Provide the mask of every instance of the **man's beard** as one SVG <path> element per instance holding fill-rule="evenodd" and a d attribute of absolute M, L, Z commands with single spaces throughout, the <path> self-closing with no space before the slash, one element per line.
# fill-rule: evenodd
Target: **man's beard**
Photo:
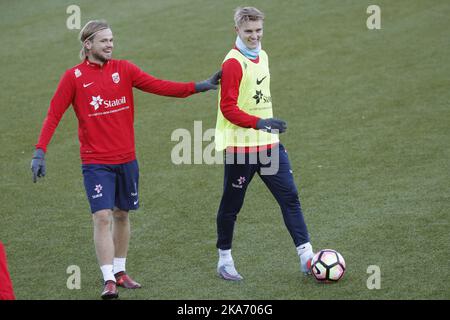
<path fill-rule="evenodd" d="M 112 58 L 106 58 L 103 56 L 95 52 L 92 52 L 92 54 L 93 58 L 97 60 L 102 62 L 103 63 L 111 59 Z"/>

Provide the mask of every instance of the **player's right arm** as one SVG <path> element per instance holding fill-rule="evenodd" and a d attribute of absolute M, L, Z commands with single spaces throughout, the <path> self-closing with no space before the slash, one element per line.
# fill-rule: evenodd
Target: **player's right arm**
<path fill-rule="evenodd" d="M 246 128 L 251 128 L 259 130 L 265 130 L 269 132 L 273 129 L 277 129 L 279 133 L 286 131 L 287 127 L 286 122 L 282 120 L 274 118 L 262 119 L 247 113 L 238 106 L 239 89 L 243 74 L 241 64 L 235 59 L 228 59 L 223 63 L 222 68 L 221 91 L 221 96 L 220 109 L 224 117 L 234 125 Z"/>
<path fill-rule="evenodd" d="M 50 103 L 45 120 L 44 120 L 37 144 L 34 146 L 36 147 L 31 164 L 31 168 L 33 175 L 33 181 L 36 182 L 38 177 L 45 176 L 46 172 L 46 169 L 44 157 L 48 145 L 63 115 L 74 99 L 75 93 L 74 75 L 72 71 L 69 70 L 65 72 L 60 81 L 56 91 Z"/>
<path fill-rule="evenodd" d="M 238 100 L 240 83 L 242 79 L 242 68 L 239 62 L 235 59 L 228 59 L 223 63 L 222 68 L 221 91 L 220 109 L 224 117 L 234 125 L 246 128 L 252 128 L 256 129 L 256 125 L 260 118 L 249 114 L 240 109 L 238 105 Z"/>

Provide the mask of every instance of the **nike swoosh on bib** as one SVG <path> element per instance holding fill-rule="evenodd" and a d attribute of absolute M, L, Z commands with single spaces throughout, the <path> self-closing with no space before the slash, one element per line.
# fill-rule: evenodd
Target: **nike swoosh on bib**
<path fill-rule="evenodd" d="M 264 77 L 260 80 L 256 79 L 257 86 L 258 85 L 260 85 L 264 80 L 267 76 Z"/>

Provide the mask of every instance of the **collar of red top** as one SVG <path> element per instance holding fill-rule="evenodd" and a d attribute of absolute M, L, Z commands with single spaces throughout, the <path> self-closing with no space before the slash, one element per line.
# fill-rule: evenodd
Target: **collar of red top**
<path fill-rule="evenodd" d="M 259 63 L 259 54 L 258 57 L 254 59 L 252 59 L 246 58 L 248 59 L 254 63 L 256 64 Z M 233 50 L 234 49 L 241 53 L 242 54 L 240 50 L 235 46 L 234 46 Z"/>
<path fill-rule="evenodd" d="M 88 58 L 85 59 L 85 64 L 90 67 L 97 68 L 102 68 L 106 66 L 109 62 L 109 60 L 106 61 L 102 64 L 104 65 L 101 65 L 98 63 L 93 62 L 88 60 Z"/>

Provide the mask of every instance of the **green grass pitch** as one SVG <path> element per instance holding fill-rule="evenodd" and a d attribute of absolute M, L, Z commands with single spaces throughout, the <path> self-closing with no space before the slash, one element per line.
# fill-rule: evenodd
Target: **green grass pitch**
<path fill-rule="evenodd" d="M 127 269 L 144 287 L 139 291 L 120 291 L 121 299 L 449 299 L 450 259 L 449 217 L 450 207 L 450 40 L 450 3 L 446 0 L 346 1 L 259 1 L 249 0 L 244 4 L 257 6 L 266 13 L 263 46 L 270 56 L 271 88 L 275 116 L 287 120 L 289 129 L 280 137 L 289 154 L 314 249 L 330 248 L 338 250 L 346 259 L 348 270 L 341 282 L 331 285 L 321 285 L 300 274 L 296 251 L 286 230 L 277 204 L 258 177 L 253 181 L 237 223 L 233 254 L 238 269 L 245 279 L 242 283 L 228 283 L 216 277 L 215 218 L 222 190 L 223 167 L 219 165 L 173 165 L 170 156 L 175 143 L 169 137 L 176 128 L 185 128 L 193 132 L 194 121 L 203 121 L 203 129 L 214 128 L 216 116 L 217 93 L 211 92 L 184 99 L 173 99 L 135 92 L 137 153 L 141 172 L 140 191 L 141 209 L 131 215 L 132 236 Z M 115 41 L 114 59 L 129 59 L 154 76 L 179 81 L 203 80 L 218 69 L 225 55 L 234 44 L 233 11 L 243 1 L 172 0 L 132 1 L 18 1 L 0 2 L 1 48 L 0 151 L 0 239 L 6 246 L 11 274 L 17 299 L 100 299 L 101 275 L 94 253 L 92 223 L 82 181 L 77 135 L 77 121 L 71 108 L 64 116 L 49 147 L 46 158 L 48 174 L 43 181 L 33 185 L 29 166 L 34 146 L 51 98 L 63 71 L 78 63 L 78 30 L 66 29 L 67 5 L 80 5 L 82 25 L 93 18 L 104 18 L 112 25 Z M 368 30 L 366 9 L 372 3 L 381 7 L 381 30 Z M 72 265 L 80 266 L 81 290 L 68 290 L 66 269 Z M 369 265 L 380 266 L 382 288 L 371 290 L 366 287 Z"/>

